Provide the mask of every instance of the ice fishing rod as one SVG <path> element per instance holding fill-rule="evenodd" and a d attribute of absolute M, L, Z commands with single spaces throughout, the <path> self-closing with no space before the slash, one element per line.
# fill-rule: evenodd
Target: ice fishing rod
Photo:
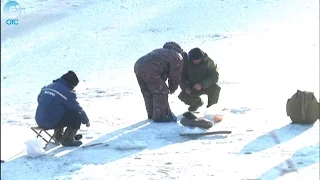
<path fill-rule="evenodd" d="M 1 163 L 7 162 L 8 161 L 19 155 L 27 150 L 28 149 L 24 149 L 24 150 L 16 154 L 9 158 L 5 161 L 6 160 L 1 160 Z"/>

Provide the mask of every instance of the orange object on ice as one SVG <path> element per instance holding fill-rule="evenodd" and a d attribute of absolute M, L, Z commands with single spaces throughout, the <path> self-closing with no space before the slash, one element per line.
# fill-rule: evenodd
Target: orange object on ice
<path fill-rule="evenodd" d="M 219 122 L 222 121 L 223 117 L 223 115 L 214 115 L 214 120 L 215 122 Z"/>

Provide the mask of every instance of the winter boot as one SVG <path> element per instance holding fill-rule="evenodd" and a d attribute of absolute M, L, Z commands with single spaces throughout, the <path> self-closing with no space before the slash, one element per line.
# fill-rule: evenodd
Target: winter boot
<path fill-rule="evenodd" d="M 78 130 L 77 129 L 67 128 L 65 132 L 64 133 L 62 144 L 64 146 L 78 146 L 82 145 L 82 142 L 80 141 L 75 140 L 74 137 L 75 137 Z"/>
<path fill-rule="evenodd" d="M 213 126 L 213 122 L 212 122 L 209 120 L 205 118 L 197 118 L 196 126 L 203 129 L 208 129 L 212 127 Z"/>
<path fill-rule="evenodd" d="M 184 113 L 183 112 L 183 117 L 190 119 L 197 119 L 197 116 L 192 113 L 193 112 L 188 111 Z"/>
<path fill-rule="evenodd" d="M 189 107 L 188 110 L 188 111 L 192 112 L 196 112 L 198 109 L 200 107 L 205 103 L 201 100 L 202 101 L 198 101 L 200 102 L 195 105 Z"/>
<path fill-rule="evenodd" d="M 192 127 L 192 128 L 196 127 L 204 129 L 208 129 L 212 127 L 213 125 L 213 123 L 209 120 L 205 118 L 190 119 L 185 117 L 183 117 L 182 119 L 181 117 L 180 124 L 182 124 L 184 126 Z"/>
<path fill-rule="evenodd" d="M 63 132 L 64 128 L 56 128 L 58 129 L 54 129 L 54 133 L 53 136 L 55 139 L 56 140 L 60 143 L 62 142 L 63 136 Z"/>
<path fill-rule="evenodd" d="M 177 122 L 177 118 L 172 112 L 168 114 L 165 118 L 159 119 L 153 119 L 154 122 L 159 123 L 173 122 Z"/>
<path fill-rule="evenodd" d="M 180 121 L 180 124 L 184 126 L 191 127 L 192 128 L 197 127 L 197 123 L 196 119 L 191 119 L 184 117 L 182 117 Z"/>

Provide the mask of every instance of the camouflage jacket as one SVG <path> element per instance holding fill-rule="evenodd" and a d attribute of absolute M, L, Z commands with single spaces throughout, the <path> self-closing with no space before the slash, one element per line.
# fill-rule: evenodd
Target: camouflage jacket
<path fill-rule="evenodd" d="M 156 49 L 142 57 L 137 60 L 134 67 L 134 71 L 136 74 L 140 74 L 147 77 L 152 78 L 161 77 L 165 82 L 168 78 L 168 83 L 169 91 L 172 93 L 177 90 L 181 81 L 181 76 L 183 65 L 183 60 L 181 53 L 183 52 L 179 52 L 175 49 L 165 48 L 159 48 L 161 49 Z"/>
<path fill-rule="evenodd" d="M 192 88 L 194 84 L 200 83 L 203 89 L 205 89 L 217 83 L 219 79 L 219 74 L 217 70 L 217 66 L 211 58 L 205 53 L 201 63 L 197 65 L 195 64 L 190 60 L 185 60 L 183 69 L 182 74 L 180 87 L 183 91 L 187 88 Z"/>

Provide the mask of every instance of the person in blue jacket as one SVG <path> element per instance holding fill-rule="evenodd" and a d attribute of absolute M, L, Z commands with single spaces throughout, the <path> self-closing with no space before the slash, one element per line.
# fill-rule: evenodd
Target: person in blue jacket
<path fill-rule="evenodd" d="M 79 80 L 76 74 L 72 71 L 69 71 L 61 77 L 54 81 L 50 84 L 42 88 L 40 93 L 38 96 L 38 106 L 36 110 L 35 120 L 39 127 L 46 129 L 54 129 L 54 137 L 64 146 L 80 146 L 82 142 L 74 139 L 78 130 L 80 129 L 81 124 L 85 124 L 88 128 L 90 126 L 90 122 L 85 112 L 78 102 L 74 89 L 78 84 Z M 66 126 L 65 133 L 63 131 Z"/>

